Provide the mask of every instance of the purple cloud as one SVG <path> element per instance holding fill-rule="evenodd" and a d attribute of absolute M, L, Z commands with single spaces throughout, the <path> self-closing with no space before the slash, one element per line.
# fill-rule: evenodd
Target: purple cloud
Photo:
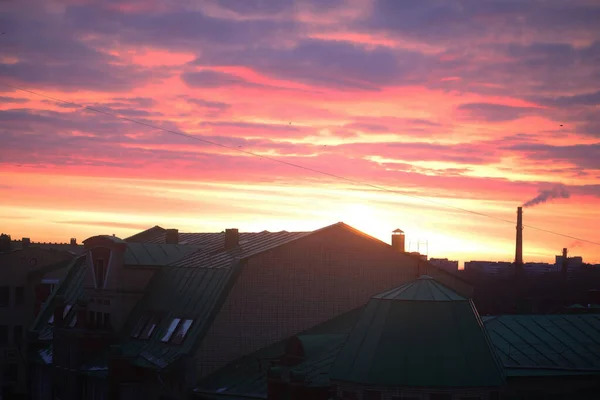
<path fill-rule="evenodd" d="M 462 111 L 466 111 L 470 117 L 478 120 L 482 120 L 490 122 L 498 122 L 516 120 L 528 115 L 536 115 L 540 113 L 540 110 L 532 107 L 519 107 L 487 103 L 467 103 L 459 106 L 458 109 Z"/>

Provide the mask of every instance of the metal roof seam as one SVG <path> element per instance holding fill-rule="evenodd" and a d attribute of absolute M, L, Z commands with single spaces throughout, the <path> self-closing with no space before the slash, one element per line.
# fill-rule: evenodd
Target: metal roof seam
<path fill-rule="evenodd" d="M 518 324 L 525 330 L 540 341 L 540 345 L 543 345 L 547 347 L 552 351 L 553 350 L 551 346 L 550 346 L 542 339 L 531 330 L 525 325 L 516 318 L 515 319 L 515 323 Z M 535 349 L 541 356 L 548 360 L 551 364 L 556 365 L 557 365 L 557 363 L 549 357 L 548 358 L 547 353 L 541 351 L 532 343 L 528 343 L 531 347 Z"/>
<path fill-rule="evenodd" d="M 577 341 L 571 334 L 557 324 L 551 319 L 549 321 L 559 329 L 574 342 L 576 343 Z M 583 360 L 588 361 L 586 358 L 574 350 L 573 350 L 572 346 L 570 346 L 561 340 L 559 339 L 563 344 L 565 347 L 565 351 L 569 350 L 578 356 Z"/>

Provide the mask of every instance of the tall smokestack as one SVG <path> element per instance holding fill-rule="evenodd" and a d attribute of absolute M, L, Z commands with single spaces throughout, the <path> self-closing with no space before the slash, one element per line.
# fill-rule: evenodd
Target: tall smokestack
<path fill-rule="evenodd" d="M 515 266 L 515 268 L 522 268 L 523 264 L 523 256 L 522 252 L 523 240 L 522 234 L 523 228 L 523 221 L 522 223 L 523 214 L 522 207 L 518 207 L 517 212 L 516 238 Z"/>
<path fill-rule="evenodd" d="M 561 271 L 563 290 L 563 303 L 566 307 L 568 300 L 568 252 L 567 248 L 563 248 L 562 255 L 562 260 Z"/>

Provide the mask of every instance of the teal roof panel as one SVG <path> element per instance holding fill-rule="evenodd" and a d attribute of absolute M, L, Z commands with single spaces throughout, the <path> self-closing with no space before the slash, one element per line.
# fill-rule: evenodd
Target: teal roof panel
<path fill-rule="evenodd" d="M 125 253 L 125 265 L 158 266 L 164 266 L 172 263 L 198 250 L 197 246 L 166 244 L 136 243 L 127 243 L 127 247 Z"/>
<path fill-rule="evenodd" d="M 560 375 L 568 372 L 581 374 L 592 373 L 600 373 L 600 315 L 589 314 L 565 315 L 502 315 L 486 321 L 485 325 L 495 348 L 509 376 L 513 375 L 522 376 L 539 371 L 549 374 Z"/>
<path fill-rule="evenodd" d="M 430 276 L 421 276 L 419 279 L 375 296 L 373 298 L 392 300 L 423 301 L 454 301 L 467 300 L 465 297 L 461 296 L 451 289 L 443 285 Z"/>
<path fill-rule="evenodd" d="M 229 268 L 221 268 L 217 269 L 203 268 L 166 267 L 158 270 L 152 279 L 147 289 L 144 297 L 138 304 L 130 316 L 123 332 L 121 343 L 124 356 L 134 358 L 136 363 L 141 366 L 163 369 L 181 355 L 189 353 L 208 328 L 214 317 L 225 299 L 239 269 L 240 265 L 234 262 Z M 161 339 L 167 331 L 173 318 L 188 319 L 194 320 L 181 344 L 163 343 Z M 143 315 L 155 315 L 160 319 L 149 339 L 145 340 L 130 337 L 132 332 Z"/>
<path fill-rule="evenodd" d="M 396 291 L 392 290 L 372 298 L 339 354 L 331 370 L 331 379 L 370 386 L 461 387 L 488 387 L 501 386 L 503 382 L 502 370 L 482 323 L 471 301 L 459 296 L 428 277 L 422 277 L 413 284 L 405 285 Z"/>

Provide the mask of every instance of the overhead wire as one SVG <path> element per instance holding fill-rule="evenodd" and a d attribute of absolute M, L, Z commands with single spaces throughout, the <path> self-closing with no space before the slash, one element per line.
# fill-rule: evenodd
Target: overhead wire
<path fill-rule="evenodd" d="M 185 137 L 218 147 L 239 152 L 248 155 L 257 157 L 314 173 L 326 176 L 360 186 L 367 187 L 381 191 L 397 194 L 437 205 L 443 207 L 508 223 L 514 224 L 514 221 L 484 213 L 471 210 L 464 208 L 451 205 L 401 191 L 388 188 L 366 182 L 356 180 L 339 175 L 294 163 L 277 158 L 260 154 L 239 148 L 226 145 L 217 142 L 193 135 L 184 132 L 157 126 L 149 123 L 120 115 L 93 107 L 72 102 L 7 83 L 1 83 L 13 89 L 28 93 L 57 102 L 74 106 L 94 112 L 133 123 L 169 133 Z M 524 227 L 567 238 L 600 246 L 600 242 L 593 241 L 529 225 L 523 225 Z"/>

